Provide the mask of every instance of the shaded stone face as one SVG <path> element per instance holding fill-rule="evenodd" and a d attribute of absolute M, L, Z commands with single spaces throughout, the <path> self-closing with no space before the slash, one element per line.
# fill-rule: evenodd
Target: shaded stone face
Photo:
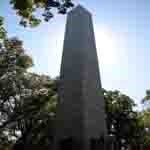
<path fill-rule="evenodd" d="M 91 14 L 85 9 L 81 6 L 78 6 L 70 12 L 67 17 L 67 21 L 66 28 L 63 51 L 61 67 L 59 89 L 59 99 L 57 107 L 56 116 L 56 137 L 59 139 L 63 139 L 71 137 L 81 140 L 83 139 L 98 138 L 106 133 L 105 122 L 104 105 L 104 101 L 103 97 L 101 93 L 101 84 L 99 72 L 98 62 L 96 50 L 95 40 Z"/>

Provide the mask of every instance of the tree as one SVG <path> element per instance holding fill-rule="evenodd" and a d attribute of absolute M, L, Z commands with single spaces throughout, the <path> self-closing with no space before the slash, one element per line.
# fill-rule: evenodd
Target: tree
<path fill-rule="evenodd" d="M 112 134 L 115 135 L 117 141 L 119 146 L 119 149 L 121 149 L 121 147 L 127 148 L 128 145 L 132 143 L 130 142 L 136 140 L 138 139 L 136 138 L 141 136 L 137 134 L 141 134 L 141 132 L 139 130 L 138 114 L 132 110 L 135 105 L 134 101 L 128 96 L 127 96 L 116 90 L 117 91 L 109 91 L 103 90 L 104 98 L 105 102 L 106 120 L 108 132 L 108 134 Z"/>
<path fill-rule="evenodd" d="M 150 109 L 149 105 L 150 99 L 150 90 L 148 90 L 150 89 L 146 90 L 146 93 L 144 97 L 141 102 L 142 104 L 146 106 L 144 110 L 141 112 L 140 113 L 141 119 L 143 123 L 144 128 L 143 143 L 144 146 L 149 146 L 150 148 Z"/>
<path fill-rule="evenodd" d="M 15 148 L 22 144 L 26 150 L 28 145 L 32 145 L 37 146 L 42 142 L 46 145 L 48 138 L 50 132 L 45 132 L 49 130 L 48 126 L 50 125 L 52 120 L 55 113 L 55 108 L 57 96 L 56 89 L 56 81 L 51 79 L 47 76 L 43 75 L 36 75 L 38 74 L 28 72 L 28 68 L 30 68 L 33 64 L 32 60 L 25 52 L 22 41 L 21 41 L 16 38 L 11 38 L 9 39 L 4 39 L 1 44 L 0 53 L 0 113 L 0 142 L 3 143 L 5 142 L 10 143 L 16 143 Z"/>
<path fill-rule="evenodd" d="M 4 27 L 4 18 L 0 16 L 0 40 L 4 39 L 6 36 L 6 31 Z"/>
<path fill-rule="evenodd" d="M 147 108 L 145 109 L 149 108 L 150 104 L 149 106 L 150 102 L 150 90 L 148 88 L 148 91 L 147 89 L 144 97 L 141 101 L 141 103 L 144 107 L 144 109 Z"/>
<path fill-rule="evenodd" d="M 143 110 L 143 111 L 139 113 L 140 119 L 141 117 L 141 122 L 143 125 L 143 135 L 142 144 L 145 146 L 149 146 L 150 148 L 150 109 L 149 108 L 145 110 Z"/>
<path fill-rule="evenodd" d="M 40 24 L 42 19 L 40 14 L 40 16 L 41 17 L 36 17 L 39 16 L 39 15 L 34 15 L 41 12 L 42 12 L 42 15 L 45 21 L 49 21 L 53 16 L 54 9 L 56 9 L 57 10 L 59 14 L 66 14 L 67 10 L 73 7 L 74 6 L 71 0 L 22 0 L 24 1 L 18 0 L 10 0 L 10 4 L 14 7 L 12 8 L 17 12 L 15 13 L 21 17 L 20 24 L 24 26 L 25 27 L 29 25 L 29 26 L 34 27 Z"/>

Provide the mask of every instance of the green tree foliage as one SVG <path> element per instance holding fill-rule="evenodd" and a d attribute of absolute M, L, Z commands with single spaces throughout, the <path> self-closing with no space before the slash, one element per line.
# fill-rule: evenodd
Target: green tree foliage
<path fill-rule="evenodd" d="M 143 110 L 143 111 L 139 113 L 140 120 L 143 126 L 143 130 L 144 128 L 143 133 L 142 141 L 143 145 L 144 145 L 148 146 L 146 145 L 150 146 L 150 109 L 149 108 L 145 110 Z"/>
<path fill-rule="evenodd" d="M 150 129 L 150 108 L 147 109 L 142 111 L 141 113 L 141 117 L 144 123 L 145 128 Z"/>
<path fill-rule="evenodd" d="M 114 134 L 119 145 L 120 150 L 122 146 L 123 147 L 127 147 L 132 142 L 134 142 L 140 139 L 142 132 L 141 133 L 142 125 L 140 128 L 140 122 L 138 115 L 138 113 L 134 112 L 133 109 L 135 105 L 134 101 L 130 97 L 125 95 L 118 91 L 109 91 L 103 90 L 104 98 L 105 102 L 106 118 L 108 133 L 109 134 Z"/>
<path fill-rule="evenodd" d="M 146 94 L 142 100 L 142 102 L 143 104 L 148 101 L 150 101 L 150 90 L 146 90 Z"/>
<path fill-rule="evenodd" d="M 15 13 L 21 17 L 20 24 L 24 26 L 24 27 L 28 26 L 35 27 L 40 24 L 42 19 L 41 16 L 43 17 L 45 21 L 48 21 L 53 17 L 55 9 L 59 14 L 66 14 L 67 10 L 73 7 L 74 6 L 71 0 L 10 0 L 10 2 L 13 7 L 13 9 L 17 12 Z M 41 12 L 43 13 L 40 15 L 36 15 L 38 11 L 38 13 L 39 14 Z"/>
<path fill-rule="evenodd" d="M 143 109 L 145 110 L 149 108 L 150 108 L 150 90 L 148 90 L 150 89 L 146 90 L 144 98 L 141 100 L 141 104 L 143 105 Z"/>
<path fill-rule="evenodd" d="M 4 39 L 6 36 L 6 31 L 4 27 L 4 18 L 0 16 L 0 40 Z"/>
<path fill-rule="evenodd" d="M 39 75 L 32 73 L 28 72 L 28 68 L 30 68 L 33 64 L 31 57 L 26 54 L 24 49 L 22 41 L 21 41 L 16 38 L 12 38 L 10 39 L 6 39 L 1 43 L 0 54 L 0 114 L 0 143 L 14 143 L 16 142 L 15 146 L 16 150 L 20 145 L 22 150 L 23 146 L 26 150 L 28 148 L 26 146 L 30 145 L 39 146 L 42 141 L 42 146 L 47 146 L 48 140 L 51 132 L 49 126 L 51 125 L 51 121 L 55 113 L 55 108 L 57 96 L 56 89 L 56 81 L 51 79 L 47 76 L 43 75 Z"/>
<path fill-rule="evenodd" d="M 150 89 L 146 90 L 146 94 L 142 100 L 142 104 L 145 106 L 146 106 L 144 110 L 140 113 L 140 116 L 144 126 L 145 131 L 143 137 L 143 141 L 144 145 L 146 145 L 150 146 L 150 110 L 149 103 L 150 105 L 149 101 L 150 103 L 150 90 L 148 90 Z"/>

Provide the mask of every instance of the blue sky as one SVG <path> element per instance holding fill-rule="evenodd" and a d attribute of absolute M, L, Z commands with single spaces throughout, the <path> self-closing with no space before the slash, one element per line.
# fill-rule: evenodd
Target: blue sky
<path fill-rule="evenodd" d="M 104 0 L 74 0 L 76 4 L 80 3 L 85 7 L 92 13 L 93 17 L 93 21 L 96 38 L 97 50 L 101 75 L 102 85 L 105 88 L 109 90 L 113 89 L 117 89 L 130 96 L 138 103 L 140 103 L 140 101 L 145 94 L 146 89 L 150 88 L 150 68 L 149 66 L 150 54 L 150 0 Z M 43 23 L 38 27 L 34 29 L 25 29 L 18 25 L 18 18 L 15 13 L 8 4 L 8 0 L 0 0 L 0 15 L 5 16 L 5 25 L 8 32 L 9 36 L 17 36 L 24 41 L 24 46 L 27 50 L 27 53 L 32 56 L 35 64 L 32 70 L 39 73 L 44 73 L 54 77 L 59 75 L 60 66 L 64 34 L 65 28 L 66 16 L 62 16 L 58 15 L 48 23 Z"/>

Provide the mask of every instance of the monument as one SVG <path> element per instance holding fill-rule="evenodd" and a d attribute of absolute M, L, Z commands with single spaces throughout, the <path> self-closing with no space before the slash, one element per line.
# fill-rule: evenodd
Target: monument
<path fill-rule="evenodd" d="M 101 82 L 99 72 L 98 61 L 94 33 L 92 21 L 92 17 L 89 11 L 88 11 L 80 5 L 79 5 L 68 13 L 67 20 L 64 42 L 62 59 L 60 75 L 59 90 L 59 97 L 57 106 L 56 111 L 56 116 L 55 125 L 56 129 L 55 136 L 55 149 L 60 150 L 66 150 L 67 148 L 71 149 L 82 150 L 96 149 L 95 146 L 96 141 L 101 138 L 101 150 L 103 150 L 103 138 L 106 133 L 105 117 L 104 108 L 104 100 L 101 91 Z"/>

